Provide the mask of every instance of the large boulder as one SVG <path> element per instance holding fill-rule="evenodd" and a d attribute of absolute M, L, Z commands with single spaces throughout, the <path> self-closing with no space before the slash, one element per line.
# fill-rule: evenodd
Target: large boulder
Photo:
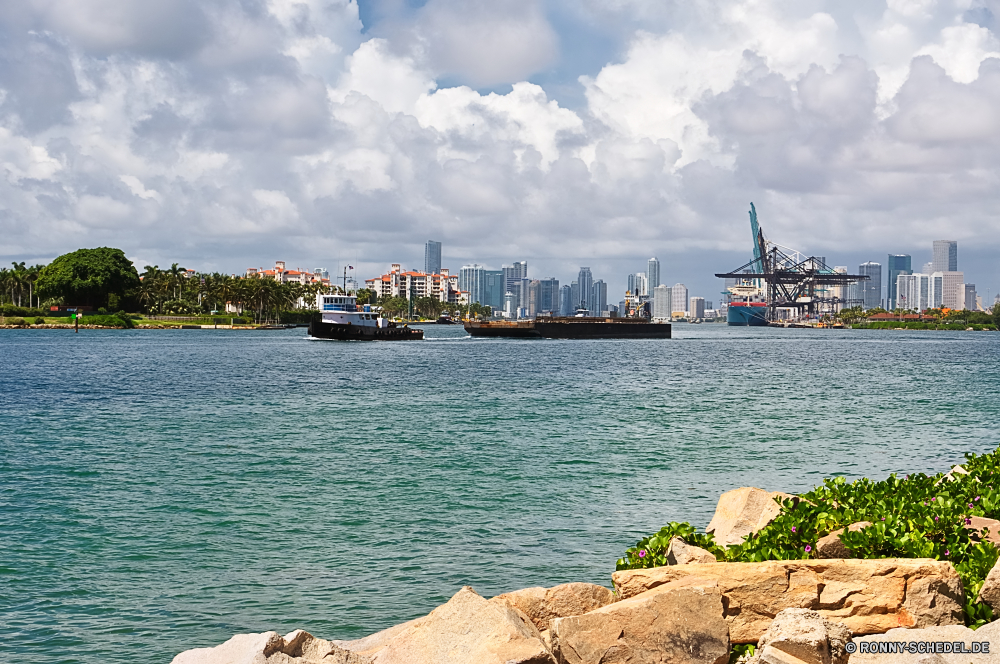
<path fill-rule="evenodd" d="M 422 617 L 396 625 L 363 638 L 349 641 L 333 641 L 334 644 L 344 649 L 363 655 L 372 656 L 387 645 L 393 638 L 424 621 L 426 616 Z"/>
<path fill-rule="evenodd" d="M 972 631 L 963 625 L 940 626 L 920 629 L 894 629 L 884 634 L 866 636 L 853 639 L 856 650 L 850 657 L 849 664 L 996 664 L 1000 659 L 1000 621 L 996 621 Z M 954 652 L 956 642 L 961 643 L 963 650 L 983 649 L 973 643 L 989 643 L 989 652 Z M 953 652 L 925 652 L 928 648 L 946 650 Z"/>
<path fill-rule="evenodd" d="M 720 545 L 727 546 L 741 543 L 748 534 L 757 532 L 772 521 L 780 512 L 781 507 L 775 500 L 776 496 L 783 499 L 793 497 L 783 492 L 768 492 L 754 487 L 744 487 L 723 493 L 720 497 L 713 517 L 706 529 Z"/>
<path fill-rule="evenodd" d="M 965 526 L 966 530 L 970 530 L 970 539 L 977 541 L 989 541 L 1000 548 L 1000 520 L 976 516 L 968 517 L 968 522 Z"/>
<path fill-rule="evenodd" d="M 560 664 L 658 664 L 668 662 L 672 664 L 726 664 L 729 656 L 729 629 L 723 617 L 723 600 L 716 583 L 690 578 L 661 586 L 656 589 L 578 616 L 553 619 L 551 631 L 552 650 Z"/>
<path fill-rule="evenodd" d="M 730 626 L 730 638 L 735 643 L 758 643 L 777 613 L 789 608 L 812 608 L 831 621 L 844 623 L 855 635 L 881 633 L 897 627 L 921 627 L 963 623 L 963 588 L 955 570 L 949 562 L 926 559 L 820 560 L 768 561 L 756 563 L 715 563 L 616 571 L 612 578 L 620 597 L 626 599 L 689 576 L 717 580 L 726 608 L 725 617 Z"/>
<path fill-rule="evenodd" d="M 568 583 L 555 586 L 551 588 L 533 587 L 507 593 L 494 597 L 490 602 L 504 602 L 525 613 L 540 631 L 548 630 L 552 619 L 583 614 L 614 602 L 615 598 L 612 591 L 604 587 L 588 583 Z"/>
<path fill-rule="evenodd" d="M 424 618 L 413 622 L 386 640 L 385 644 L 372 655 L 372 664 L 555 664 L 555 660 L 543 643 L 539 631 L 527 616 L 506 602 L 492 602 L 481 597 L 468 587 L 464 587 L 445 604 L 436 608 Z"/>
<path fill-rule="evenodd" d="M 979 592 L 978 599 L 992 608 L 994 615 L 1000 617 L 1000 560 L 998 560 L 987 576 Z M 997 649 L 1000 650 L 1000 644 Z"/>
<path fill-rule="evenodd" d="M 786 609 L 776 616 L 759 642 L 754 657 L 750 660 L 750 664 L 847 664 L 849 655 L 846 649 L 847 642 L 851 639 L 851 631 L 842 624 L 828 621 L 817 612 L 809 609 Z"/>
<path fill-rule="evenodd" d="M 832 532 L 826 536 L 818 540 L 815 549 L 817 558 L 838 559 L 851 557 L 851 553 L 843 543 L 839 537 L 846 530 L 841 528 Z M 871 522 L 865 521 L 851 524 L 845 529 L 850 532 L 856 532 L 871 525 Z"/>
<path fill-rule="evenodd" d="M 699 564 L 718 562 L 716 558 L 713 554 L 706 550 L 696 546 L 688 544 L 682 539 L 678 537 L 675 537 L 670 540 L 666 557 L 668 565 Z"/>
<path fill-rule="evenodd" d="M 317 638 L 302 630 L 296 630 L 283 637 L 275 632 L 236 635 L 219 646 L 189 650 L 179 654 L 172 660 L 172 664 L 371 664 L 371 659 L 338 646 L 332 642 Z"/>

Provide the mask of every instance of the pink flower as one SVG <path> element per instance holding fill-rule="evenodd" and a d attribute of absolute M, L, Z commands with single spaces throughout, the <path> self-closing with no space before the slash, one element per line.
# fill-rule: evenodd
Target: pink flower
<path fill-rule="evenodd" d="M 949 556 L 950 555 L 950 551 L 948 550 L 946 550 L 944 554 L 945 556 Z"/>
<path fill-rule="evenodd" d="M 971 525 L 971 518 L 968 518 L 968 516 L 965 520 L 965 524 L 967 525 Z"/>
<path fill-rule="evenodd" d="M 932 502 L 933 502 L 937 499 L 934 497 L 933 497 L 929 500 Z"/>
<path fill-rule="evenodd" d="M 796 532 L 796 528 L 794 525 L 791 529 L 791 532 L 794 533 Z"/>
<path fill-rule="evenodd" d="M 639 553 L 639 557 L 642 558 L 646 555 L 646 551 L 644 550 L 640 550 Z"/>
<path fill-rule="evenodd" d="M 810 545 L 806 545 L 805 548 L 805 552 L 808 553 L 812 551 L 812 547 Z"/>

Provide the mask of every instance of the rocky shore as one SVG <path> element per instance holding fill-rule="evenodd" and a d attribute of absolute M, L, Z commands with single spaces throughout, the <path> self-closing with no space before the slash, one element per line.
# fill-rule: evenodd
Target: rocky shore
<path fill-rule="evenodd" d="M 516 590 L 487 600 L 468 586 L 425 616 L 355 641 L 328 641 L 299 630 L 283 636 L 273 632 L 237 635 L 222 645 L 185 651 L 175 657 L 172 664 L 725 664 L 737 661 L 746 664 L 995 664 L 1000 661 L 1000 619 L 973 630 L 965 626 L 963 582 L 951 561 L 928 558 L 850 558 L 840 535 L 859 532 L 872 523 L 861 521 L 823 536 L 810 559 L 719 563 L 716 556 L 677 537 L 670 539 L 664 566 L 618 570 L 612 575 L 613 590 L 585 582 Z M 769 525 L 782 511 L 780 500 L 795 497 L 748 487 L 723 494 L 708 529 L 715 542 L 734 545 Z M 1000 617 L 1000 563 L 993 565 L 977 597 Z M 965 525 L 977 540 L 1000 543 L 1000 521 L 979 517 Z M 963 472 L 958 466 L 946 478 Z"/>

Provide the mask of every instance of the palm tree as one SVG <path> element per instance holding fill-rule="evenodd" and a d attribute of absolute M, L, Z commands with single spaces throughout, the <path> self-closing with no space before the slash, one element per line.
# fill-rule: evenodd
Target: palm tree
<path fill-rule="evenodd" d="M 179 263 L 173 263 L 170 269 L 166 271 L 169 276 L 169 280 L 173 287 L 174 299 L 178 299 L 178 289 L 182 284 L 181 279 L 186 270 L 184 267 L 179 267 Z"/>
<path fill-rule="evenodd" d="M 17 306 L 21 306 L 21 296 L 26 282 L 25 275 L 26 271 L 25 264 L 23 261 L 19 263 L 12 262 L 13 268 L 10 272 L 11 285 L 12 291 L 11 300 L 14 304 L 14 292 L 17 291 Z"/>

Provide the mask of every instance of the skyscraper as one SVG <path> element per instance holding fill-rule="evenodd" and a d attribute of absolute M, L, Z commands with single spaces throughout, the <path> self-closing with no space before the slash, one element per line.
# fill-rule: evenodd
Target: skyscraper
<path fill-rule="evenodd" d="M 638 273 L 634 275 L 634 281 L 635 289 L 632 291 L 633 295 L 642 296 L 648 296 L 651 292 L 652 285 L 648 280 L 647 274 L 643 273 Z"/>
<path fill-rule="evenodd" d="M 690 297 L 690 316 L 693 318 L 704 318 L 705 314 L 705 299 L 701 297 Z"/>
<path fill-rule="evenodd" d="M 505 280 L 505 289 L 509 292 L 517 292 L 515 289 L 515 281 L 526 278 L 528 270 L 526 261 L 514 262 L 512 266 L 503 266 L 502 269 Z"/>
<path fill-rule="evenodd" d="M 888 275 L 887 290 L 887 309 L 892 310 L 898 307 L 897 300 L 898 276 L 901 274 L 910 274 L 912 270 L 911 267 L 911 257 L 908 255 L 888 255 L 887 268 Z"/>
<path fill-rule="evenodd" d="M 548 279 L 543 279 L 539 281 L 539 298 L 538 302 L 539 312 L 547 312 L 558 316 L 560 312 L 560 288 L 559 281 L 553 277 Z"/>
<path fill-rule="evenodd" d="M 579 309 L 581 300 L 579 284 L 578 281 L 571 282 L 570 291 L 571 303 L 569 315 L 574 315 L 577 309 Z"/>
<path fill-rule="evenodd" d="M 931 307 L 931 299 L 932 291 L 931 276 L 923 273 L 915 274 L 900 274 L 897 278 L 897 287 L 896 291 L 898 308 L 920 312 Z"/>
<path fill-rule="evenodd" d="M 506 285 L 504 275 L 502 270 L 483 270 L 483 298 L 482 303 L 491 306 L 495 312 L 503 309 L 504 305 L 504 296 L 506 292 Z"/>
<path fill-rule="evenodd" d="M 593 277 L 589 267 L 581 267 L 578 274 L 579 298 L 578 306 L 588 310 L 591 300 L 591 294 L 593 283 Z"/>
<path fill-rule="evenodd" d="M 424 272 L 427 274 L 439 274 L 441 270 L 441 243 L 432 240 L 428 240 L 425 245 L 425 261 Z"/>
<path fill-rule="evenodd" d="M 654 319 L 660 319 L 665 320 L 671 318 L 672 312 L 672 289 L 664 285 L 658 285 L 653 290 L 653 310 L 652 315 Z"/>
<path fill-rule="evenodd" d="M 660 264 L 657 258 L 654 257 L 649 259 L 647 266 L 647 294 L 652 294 L 652 289 L 661 284 L 660 275 Z"/>
<path fill-rule="evenodd" d="M 958 271 L 957 245 L 957 241 L 943 240 L 933 242 L 932 272 L 954 272 Z"/>
<path fill-rule="evenodd" d="M 587 307 L 592 316 L 600 316 L 603 312 L 607 310 L 607 284 L 602 280 L 597 280 L 592 284 L 590 300 Z"/>
<path fill-rule="evenodd" d="M 469 293 L 469 303 L 483 303 L 485 298 L 484 295 L 484 274 L 485 270 L 482 265 L 474 264 L 462 266 L 459 275 L 459 289 Z"/>
<path fill-rule="evenodd" d="M 564 285 L 559 288 L 559 315 L 564 316 L 568 316 L 573 314 L 571 286 L 567 285 Z"/>
<path fill-rule="evenodd" d="M 629 274 L 627 278 L 627 291 L 633 295 L 637 295 L 636 288 L 636 274 Z"/>
<path fill-rule="evenodd" d="M 881 265 L 875 262 L 870 261 L 860 265 L 858 274 L 869 277 L 868 281 L 863 281 L 859 284 L 861 293 L 862 305 L 863 309 L 868 310 L 881 306 L 881 295 L 882 291 L 881 276 Z"/>
<path fill-rule="evenodd" d="M 688 312 L 688 290 L 686 286 L 680 283 L 676 283 L 672 288 L 672 304 L 674 311 L 683 312 Z"/>

